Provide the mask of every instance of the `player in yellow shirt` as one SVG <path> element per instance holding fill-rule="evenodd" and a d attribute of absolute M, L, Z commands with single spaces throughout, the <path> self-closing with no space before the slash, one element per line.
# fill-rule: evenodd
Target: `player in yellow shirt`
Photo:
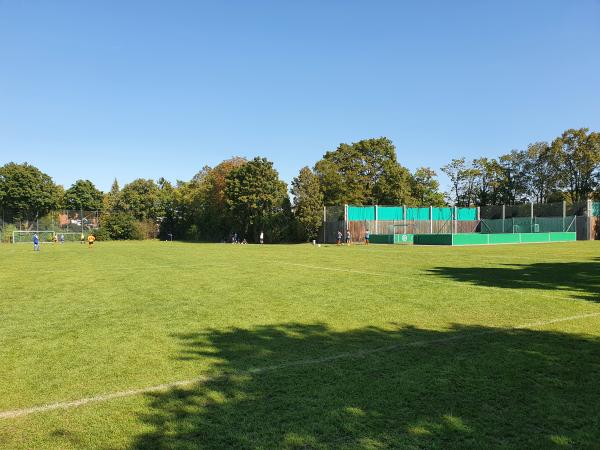
<path fill-rule="evenodd" d="M 92 248 L 93 245 L 96 239 L 94 235 L 93 234 L 89 234 L 87 238 L 88 244 L 88 248 Z"/>

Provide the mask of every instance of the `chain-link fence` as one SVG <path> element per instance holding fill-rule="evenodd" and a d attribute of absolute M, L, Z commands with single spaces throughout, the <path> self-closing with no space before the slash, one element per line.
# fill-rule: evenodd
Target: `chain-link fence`
<path fill-rule="evenodd" d="M 481 226 L 481 233 L 491 232 L 504 233 L 518 232 L 525 233 L 549 231 L 547 232 L 577 232 L 577 240 L 585 240 L 598 239 L 596 231 L 596 223 L 599 217 L 595 217 L 596 203 L 589 201 L 584 201 L 569 203 L 563 201 L 544 204 L 498 205 L 485 206 L 480 208 Z"/>
<path fill-rule="evenodd" d="M 484 234 L 507 233 L 536 233 L 559 232 L 576 232 L 576 216 L 570 216 L 568 217 L 513 217 L 502 219 L 481 219 L 480 232 Z"/>
<path fill-rule="evenodd" d="M 100 211 L 86 211 L 63 210 L 52 212 L 41 217 L 30 219 L 19 218 L 24 216 L 21 216 L 12 214 L 10 221 L 4 213 L 0 211 L 0 242 L 9 243 L 16 239 L 17 234 L 19 242 L 29 232 L 34 232 L 50 234 L 59 236 L 63 235 L 66 241 L 79 240 L 81 235 L 86 235 L 92 231 L 98 229 L 100 224 L 99 218 L 100 216 Z"/>

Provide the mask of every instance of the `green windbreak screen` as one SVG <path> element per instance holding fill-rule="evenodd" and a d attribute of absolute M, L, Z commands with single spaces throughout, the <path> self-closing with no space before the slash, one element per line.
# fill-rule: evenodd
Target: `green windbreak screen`
<path fill-rule="evenodd" d="M 447 221 L 452 220 L 452 208 L 443 208 L 436 207 L 432 208 L 432 219 L 435 221 Z"/>
<path fill-rule="evenodd" d="M 596 202 L 592 204 L 592 215 L 598 217 L 600 217 L 600 202 Z"/>
<path fill-rule="evenodd" d="M 378 207 L 377 212 L 377 219 L 381 221 L 403 221 L 403 207 L 389 207 L 381 206 L 383 207 Z"/>
<path fill-rule="evenodd" d="M 359 206 L 348 206 L 348 221 L 368 221 L 375 220 L 375 208 L 372 206 L 365 207 Z"/>
<path fill-rule="evenodd" d="M 381 206 L 377 207 L 377 219 L 375 216 L 375 206 L 348 206 L 348 221 L 369 221 L 373 220 L 386 221 L 400 221 L 404 220 L 404 214 L 403 207 L 399 206 Z M 406 221 L 428 221 L 431 219 L 435 221 L 451 221 L 453 217 L 454 208 L 448 207 L 435 207 L 431 209 L 431 218 L 430 215 L 430 208 L 426 207 L 408 207 L 406 210 Z M 460 221 L 470 221 L 477 220 L 477 208 L 457 208 L 457 215 L 456 219 Z M 600 210 L 597 214 L 600 215 Z"/>
<path fill-rule="evenodd" d="M 457 215 L 457 220 L 461 220 L 465 221 L 470 220 L 477 220 L 477 209 L 475 208 L 458 208 Z"/>
<path fill-rule="evenodd" d="M 430 212 L 429 208 L 407 208 L 406 216 L 406 220 L 410 221 L 419 220 L 429 220 L 430 218 L 429 216 Z"/>

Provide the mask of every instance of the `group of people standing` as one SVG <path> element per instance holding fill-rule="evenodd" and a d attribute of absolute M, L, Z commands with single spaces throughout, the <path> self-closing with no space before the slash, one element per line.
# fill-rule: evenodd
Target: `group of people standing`
<path fill-rule="evenodd" d="M 34 249 L 34 251 L 41 251 L 41 245 L 40 239 L 37 233 L 34 233 L 32 238 Z M 56 234 L 53 235 L 52 240 L 53 243 L 57 243 L 64 244 L 65 240 L 65 236 L 61 233 L 58 237 Z M 87 237 L 88 247 L 91 248 L 96 240 L 95 236 L 91 232 Z M 86 239 L 84 235 L 82 232 L 80 241 L 83 245 Z"/>
<path fill-rule="evenodd" d="M 231 237 L 231 242 L 234 244 L 248 244 L 247 240 L 243 237 L 242 241 L 239 241 L 238 235 L 237 233 L 233 233 Z M 260 244 L 264 244 L 264 233 L 265 232 L 261 231 L 259 237 L 259 242 Z"/>
<path fill-rule="evenodd" d="M 351 232 L 348 228 L 346 231 L 346 239 L 345 241 L 346 245 L 350 245 L 352 240 Z M 341 245 L 344 234 L 343 236 L 342 230 L 338 230 L 337 237 L 337 245 Z M 370 231 L 367 229 L 364 236 L 365 241 L 365 245 L 369 245 L 370 235 Z"/>

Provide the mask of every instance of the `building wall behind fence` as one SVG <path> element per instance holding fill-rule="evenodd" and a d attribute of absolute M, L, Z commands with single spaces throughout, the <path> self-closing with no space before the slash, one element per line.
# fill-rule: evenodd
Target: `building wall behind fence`
<path fill-rule="evenodd" d="M 576 216 L 576 230 L 577 240 L 587 240 L 594 239 L 590 229 L 591 219 L 585 216 Z"/>
<path fill-rule="evenodd" d="M 600 217 L 591 217 L 590 222 L 591 229 L 590 231 L 591 239 L 600 240 Z"/>

